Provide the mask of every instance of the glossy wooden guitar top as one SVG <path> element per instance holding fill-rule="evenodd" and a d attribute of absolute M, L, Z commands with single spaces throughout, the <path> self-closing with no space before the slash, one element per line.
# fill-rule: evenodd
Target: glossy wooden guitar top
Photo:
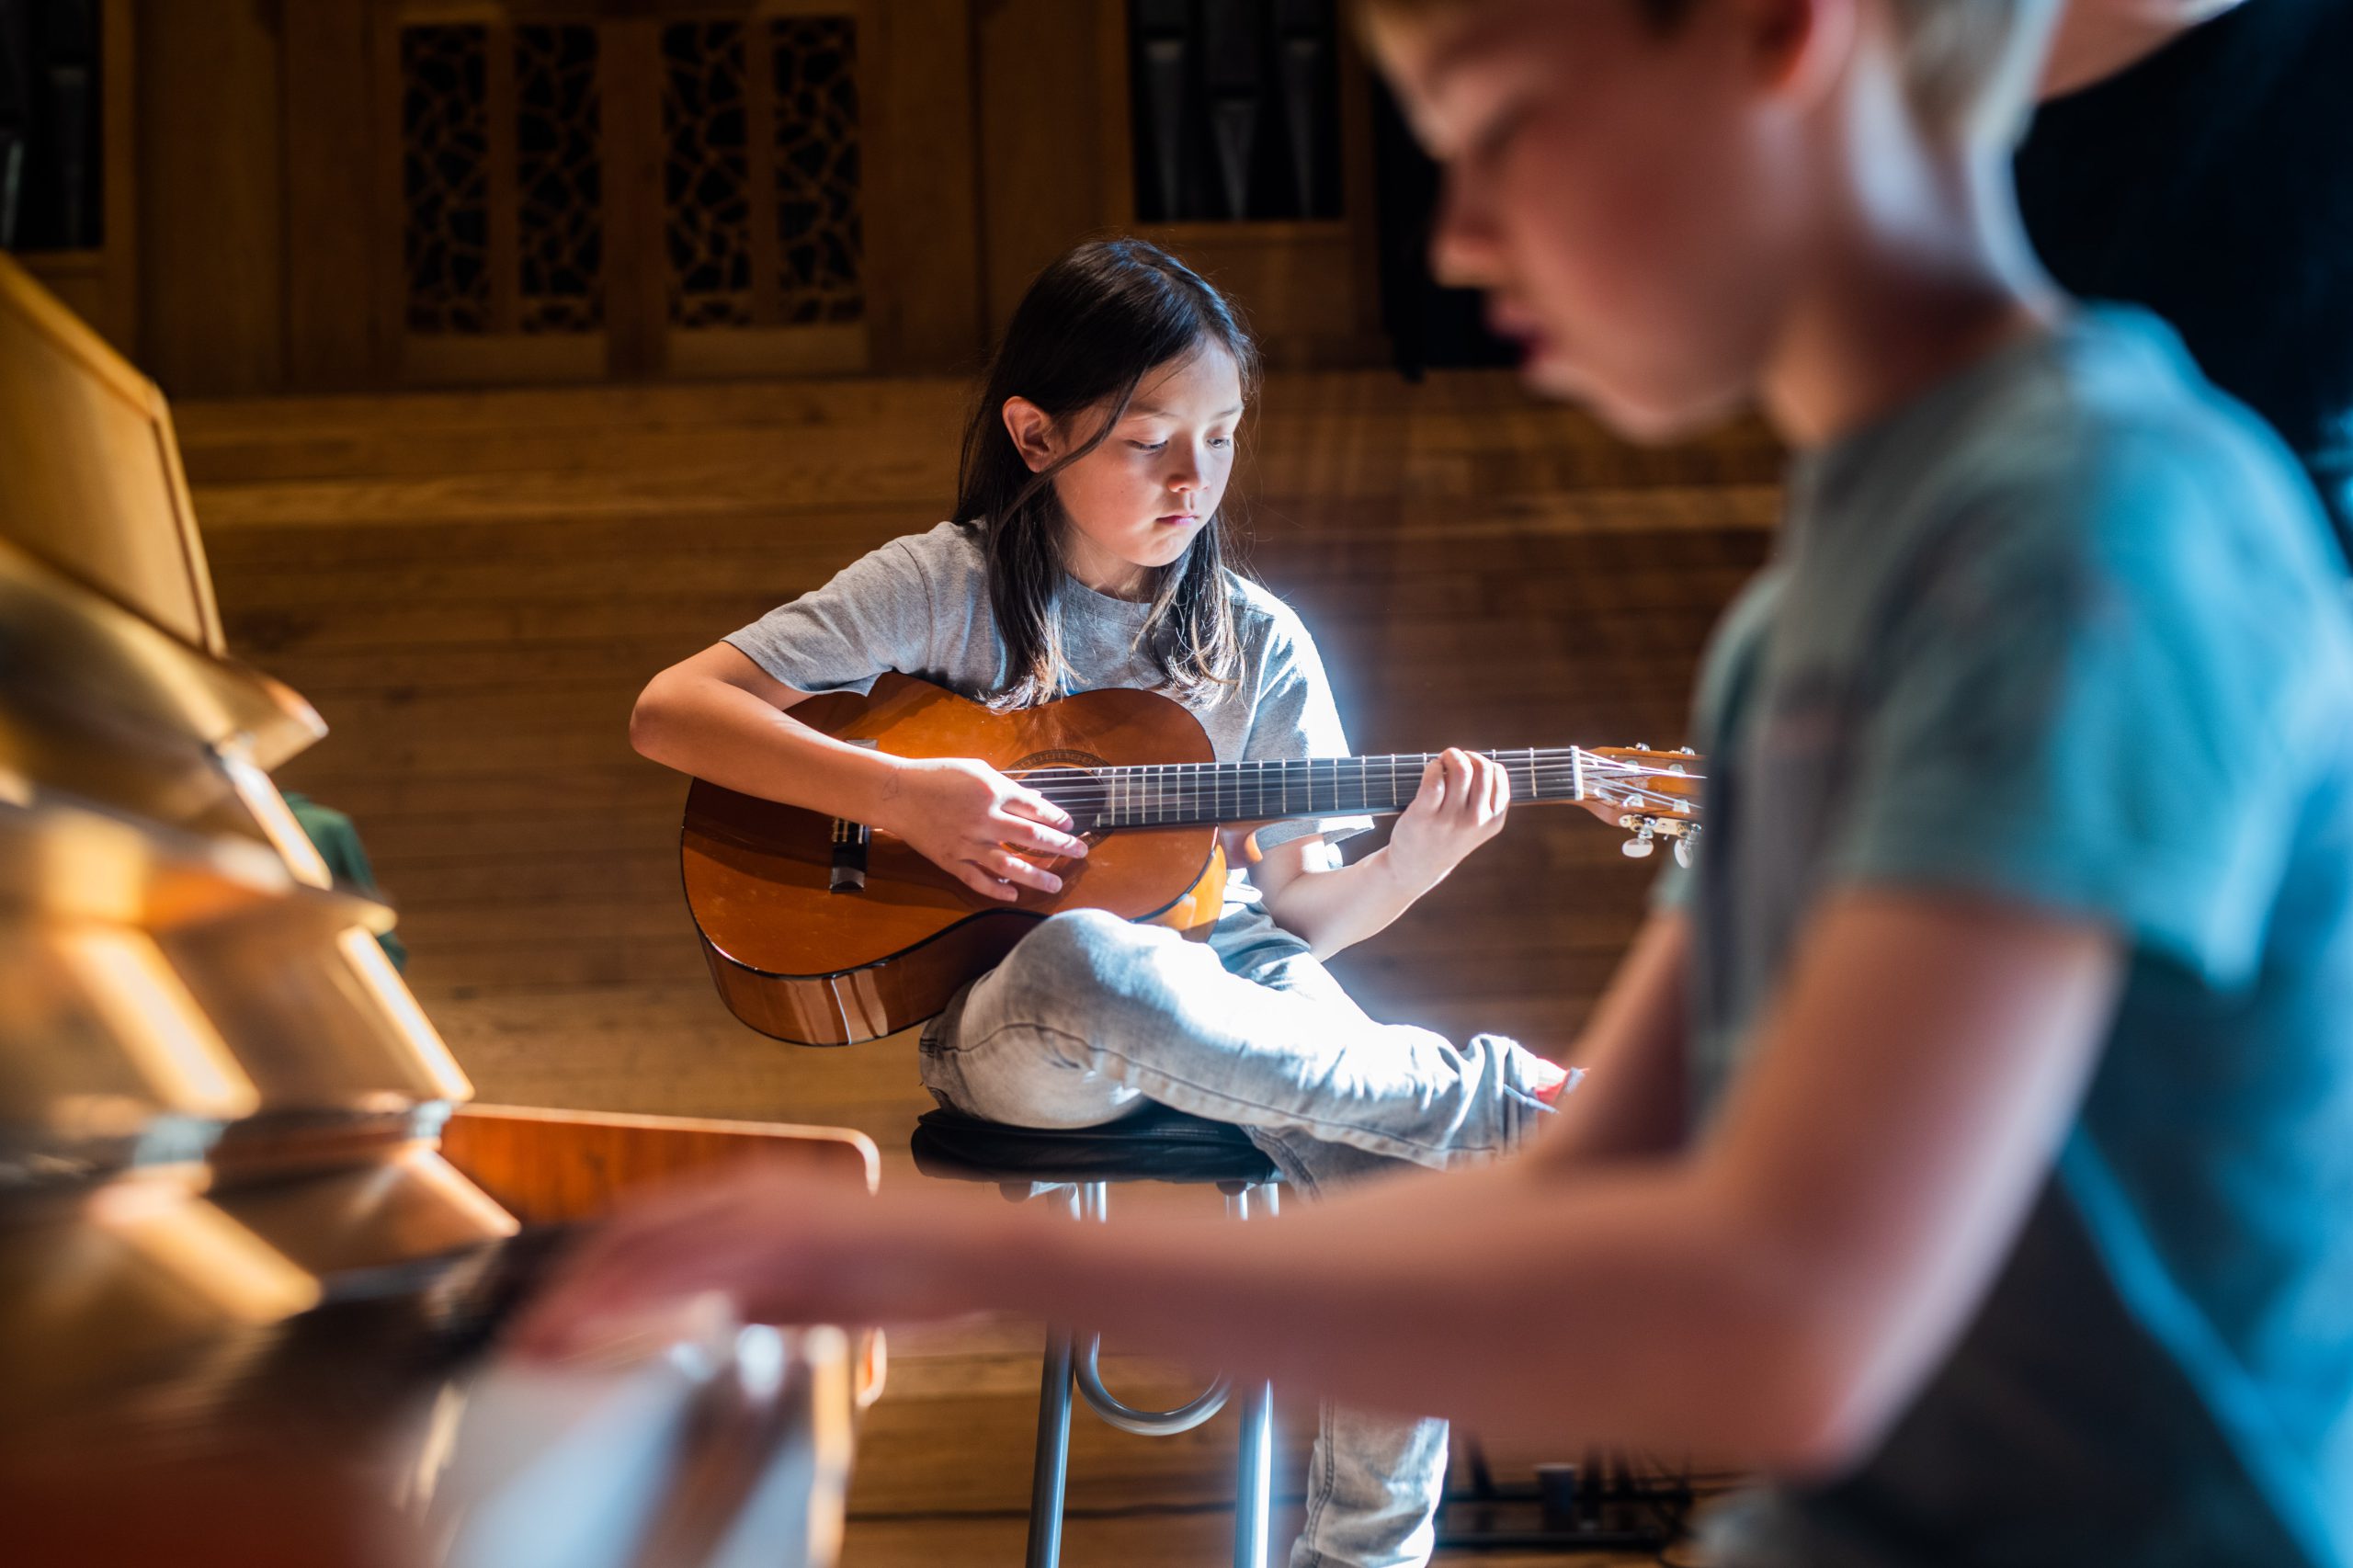
<path fill-rule="evenodd" d="M 704 940 L 729 962 L 773 976 L 835 975 L 888 961 L 969 921 L 1033 920 L 1066 909 L 1095 908 L 1201 932 L 1216 921 L 1222 901 L 1223 860 L 1215 826 L 1134 829 L 1087 835 L 1091 852 L 1084 859 L 1043 861 L 1065 881 L 1060 895 L 1025 892 L 1010 905 L 978 894 L 896 839 L 876 835 L 868 849 L 865 887 L 855 892 L 831 891 L 834 822 L 825 816 L 697 782 L 689 797 L 681 853 L 688 900 Z M 896 756 L 976 758 L 1004 770 L 1214 761 L 1208 737 L 1183 707 L 1154 693 L 1114 687 L 1002 715 L 924 681 L 886 674 L 867 698 L 847 693 L 814 697 L 794 707 L 793 717 L 840 739 L 874 742 Z"/>
<path fill-rule="evenodd" d="M 1003 714 L 912 676 L 883 675 L 868 696 L 832 693 L 796 704 L 792 717 L 828 734 L 904 757 L 977 758 L 1058 801 L 1090 845 L 1085 858 L 1044 861 L 1064 882 L 1052 896 L 1024 890 L 1014 903 L 984 898 L 892 836 L 699 781 L 690 790 L 681 846 L 685 889 L 714 979 L 730 1009 L 756 1029 L 796 1043 L 839 1044 L 876 1038 L 937 1015 L 962 984 L 998 962 L 1039 919 L 1064 910 L 1093 908 L 1205 937 L 1222 912 L 1225 869 L 1221 831 L 1279 819 L 1304 820 L 1404 811 L 1415 792 L 1427 756 L 1219 761 L 1199 722 L 1179 703 L 1153 692 L 1111 687 Z M 1492 753 L 1519 801 L 1572 801 L 1631 833 L 1629 854 L 1648 854 L 1662 836 L 1683 857 L 1698 832 L 1699 775 L 1692 754 L 1570 747 Z"/>

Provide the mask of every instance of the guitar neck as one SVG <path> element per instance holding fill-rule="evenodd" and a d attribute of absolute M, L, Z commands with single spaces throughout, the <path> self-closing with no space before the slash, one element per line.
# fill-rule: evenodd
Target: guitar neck
<path fill-rule="evenodd" d="M 1206 825 L 1400 812 L 1415 799 L 1432 753 L 1370 756 L 1045 770 L 1012 776 L 1054 801 L 1089 829 Z M 1581 801 L 1596 798 L 1596 784 L 1611 769 L 1593 754 L 1573 748 L 1486 751 L 1508 774 L 1513 801 Z"/>

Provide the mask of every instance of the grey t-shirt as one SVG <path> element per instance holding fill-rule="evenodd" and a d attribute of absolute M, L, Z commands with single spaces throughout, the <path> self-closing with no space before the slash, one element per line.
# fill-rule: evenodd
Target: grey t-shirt
<path fill-rule="evenodd" d="M 1006 650 L 994 619 L 979 529 L 944 522 L 926 532 L 893 540 L 845 568 L 824 585 L 780 607 L 725 639 L 775 679 L 801 692 L 864 691 L 886 670 L 914 675 L 977 699 L 1006 684 Z M 1351 755 L 1314 642 L 1292 609 L 1267 590 L 1229 572 L 1225 581 L 1235 604 L 1244 655 L 1239 680 L 1191 705 L 1221 761 L 1284 760 Z M 1067 578 L 1057 598 L 1066 659 L 1081 689 L 1159 687 L 1161 674 L 1139 642 L 1148 607 L 1102 595 Z M 1212 941 L 1230 969 L 1251 968 L 1298 944 L 1266 918 L 1245 874 L 1228 879 L 1226 908 Z M 1370 819 L 1359 816 L 1271 824 L 1257 835 L 1263 849 L 1317 833 L 1335 843 L 1370 828 Z"/>

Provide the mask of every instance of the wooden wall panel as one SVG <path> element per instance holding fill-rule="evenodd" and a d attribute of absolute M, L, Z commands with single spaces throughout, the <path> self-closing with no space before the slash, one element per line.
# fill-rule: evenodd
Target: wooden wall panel
<path fill-rule="evenodd" d="M 1102 29 L 1118 26 L 1118 10 L 1094 0 L 1000 0 L 976 7 L 981 232 L 988 333 L 993 343 L 1036 272 L 1078 240 L 1105 230 L 1114 216 L 1106 210 L 1104 159 L 1112 154 L 1104 135 Z"/>
<path fill-rule="evenodd" d="M 873 368 L 879 371 L 965 373 L 984 350 L 978 144 L 975 99 L 972 6 L 970 0 L 890 0 L 867 13 L 872 34 L 866 73 L 869 142 L 867 157 L 869 301 Z"/>
<path fill-rule="evenodd" d="M 139 0 L 142 358 L 176 395 L 386 388 L 403 377 L 395 343 L 403 291 L 397 146 L 386 145 L 389 11 L 369 0 Z M 868 309 L 863 362 L 882 372 L 968 371 L 994 340 L 1035 271 L 1078 239 L 1131 224 L 1123 27 L 1119 9 L 1081 0 L 893 0 L 861 11 Z M 1333 364 L 1377 359 L 1358 62 L 1346 60 L 1349 221 L 1327 223 L 1193 227 L 1159 235 L 1238 294 L 1283 364 Z M 608 231 L 653 233 L 642 165 L 660 142 L 644 70 L 665 6 L 515 3 L 517 14 L 603 16 L 609 71 L 602 97 L 614 165 L 605 184 Z M 603 373 L 623 380 L 663 373 L 739 375 L 760 345 L 697 341 L 682 358 L 648 335 L 665 297 L 658 259 L 644 245 L 614 243 L 606 249 L 613 337 Z M 595 377 L 600 369 L 566 343 L 518 338 L 512 377 L 434 342 L 418 347 L 407 377 L 459 381 Z M 805 369 L 838 368 L 857 352 L 813 340 Z"/>
<path fill-rule="evenodd" d="M 279 7 L 283 35 L 284 170 L 288 258 L 284 304 L 289 386 L 315 390 L 341 390 L 380 384 L 390 368 L 376 306 L 381 275 L 401 266 L 399 254 L 383 255 L 376 165 L 373 37 L 364 0 L 303 0 Z"/>
<path fill-rule="evenodd" d="M 140 69 L 138 189 L 143 249 L 141 364 L 171 395 L 253 393 L 276 390 L 283 384 L 284 209 L 281 164 L 280 38 L 270 8 L 250 0 L 144 0 L 137 15 Z"/>

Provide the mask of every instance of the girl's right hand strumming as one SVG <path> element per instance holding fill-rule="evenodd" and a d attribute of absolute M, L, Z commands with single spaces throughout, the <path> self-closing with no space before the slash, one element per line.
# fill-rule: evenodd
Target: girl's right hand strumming
<path fill-rule="evenodd" d="M 998 901 L 1013 902 L 1023 887 L 1051 894 L 1062 891 L 1063 881 L 1036 860 L 1084 858 L 1086 844 L 1067 831 L 1074 825 L 1068 814 L 1038 792 L 1024 788 L 983 762 L 963 758 L 901 760 L 875 825 L 906 841 L 922 855 L 979 892 Z"/>

